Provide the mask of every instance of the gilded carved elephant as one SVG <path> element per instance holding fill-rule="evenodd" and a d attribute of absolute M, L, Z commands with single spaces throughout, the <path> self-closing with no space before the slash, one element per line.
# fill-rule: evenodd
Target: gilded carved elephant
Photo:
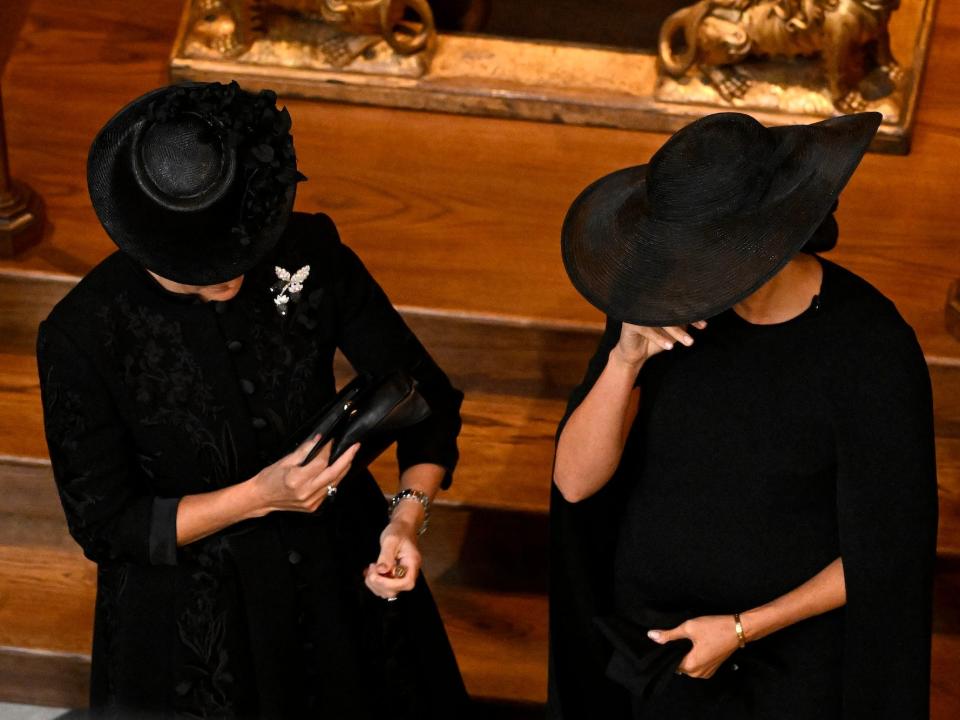
<path fill-rule="evenodd" d="M 696 67 L 727 102 L 744 96 L 751 83 L 750 77 L 735 66 L 748 58 L 816 56 L 822 64 L 833 104 L 839 112 L 853 112 L 865 109 L 866 102 L 861 91 L 861 82 L 869 76 L 878 89 L 874 96 L 889 94 L 903 75 L 891 51 L 888 26 L 891 15 L 899 6 L 901 0 L 702 0 L 674 13 L 662 25 L 659 37 L 659 59 L 664 72 L 678 79 Z"/>

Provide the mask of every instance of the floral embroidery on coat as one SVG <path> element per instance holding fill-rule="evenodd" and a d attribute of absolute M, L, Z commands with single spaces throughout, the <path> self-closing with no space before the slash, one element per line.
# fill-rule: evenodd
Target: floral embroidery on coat
<path fill-rule="evenodd" d="M 206 483 L 213 486 L 225 485 L 234 477 L 237 464 L 237 453 L 230 425 L 221 421 L 221 433 L 219 438 L 208 428 L 223 415 L 223 407 L 217 403 L 212 386 L 204 377 L 198 360 L 184 343 L 180 324 L 161 313 L 132 303 L 126 293 L 120 293 L 111 306 L 104 306 L 98 315 L 106 327 L 105 349 L 115 357 L 121 376 L 137 406 L 139 421 L 146 425 L 164 425 L 179 428 L 188 436 L 197 456 L 198 466 Z"/>

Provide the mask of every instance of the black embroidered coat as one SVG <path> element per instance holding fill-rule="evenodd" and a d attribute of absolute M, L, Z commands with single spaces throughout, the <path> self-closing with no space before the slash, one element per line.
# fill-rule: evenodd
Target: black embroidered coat
<path fill-rule="evenodd" d="M 179 499 L 246 480 L 293 448 L 302 423 L 335 393 L 333 357 L 338 346 L 357 370 L 378 373 L 401 367 L 413 373 L 434 412 L 428 419 L 404 432 L 396 448 L 401 470 L 418 463 L 432 463 L 455 469 L 461 397 L 402 320 L 355 254 L 341 243 L 329 217 L 294 213 L 276 250 L 246 275 L 239 293 L 227 303 L 167 292 L 139 265 L 119 251 L 94 268 L 41 323 L 37 350 L 49 454 L 71 534 L 98 568 L 91 696 L 92 706 L 112 716 L 201 717 L 455 717 L 465 700 L 463 685 L 437 611 L 424 583 L 389 605 L 363 588 L 361 569 L 378 555 L 379 535 L 387 520 L 386 502 L 369 472 L 358 471 L 345 478 L 337 498 L 314 514 L 274 513 L 177 549 L 175 520 Z M 274 304 L 275 265 L 292 271 L 311 266 L 301 295 L 282 318 Z"/>

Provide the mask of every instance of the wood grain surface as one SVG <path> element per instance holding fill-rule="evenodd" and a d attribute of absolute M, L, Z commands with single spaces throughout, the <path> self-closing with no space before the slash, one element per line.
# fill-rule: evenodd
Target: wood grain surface
<path fill-rule="evenodd" d="M 598 321 L 601 317 L 570 287 L 560 262 L 558 236 L 564 211 L 581 188 L 600 175 L 626 165 L 644 162 L 664 140 L 664 135 L 289 100 L 300 164 L 310 181 L 300 187 L 299 209 L 328 211 L 339 224 L 344 239 L 356 248 L 397 304 L 564 321 Z M 81 275 L 113 249 L 90 209 L 83 180 L 86 151 L 96 130 L 125 102 L 166 80 L 166 59 L 178 20 L 179 2 L 100 0 L 66 5 L 50 0 L 35 1 L 4 80 L 12 171 L 40 191 L 48 203 L 51 225 L 44 243 L 2 266 Z M 948 284 L 960 274 L 960 257 L 954 241 L 960 206 L 955 200 L 956 159 L 960 157 L 960 85 L 955 68 L 960 65 L 960 5 L 940 2 L 918 115 L 913 152 L 907 157 L 868 155 L 842 198 L 839 213 L 843 239 L 831 257 L 866 277 L 893 298 L 919 334 L 928 355 L 959 357 L 960 344 L 945 331 L 943 313 Z"/>

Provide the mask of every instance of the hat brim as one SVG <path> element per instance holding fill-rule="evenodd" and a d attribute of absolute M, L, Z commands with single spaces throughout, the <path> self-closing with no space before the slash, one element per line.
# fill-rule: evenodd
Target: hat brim
<path fill-rule="evenodd" d="M 561 237 L 563 264 L 575 288 L 592 304 L 613 319 L 646 326 L 681 325 L 708 318 L 725 311 L 760 288 L 797 254 L 827 215 L 865 153 L 881 120 L 877 112 L 833 118 L 814 124 L 770 128 L 778 143 L 791 142 L 795 146 L 784 162 L 791 167 L 786 183 L 752 210 L 709 222 L 668 222 L 658 219 L 645 204 L 647 165 L 618 170 L 592 183 L 576 199 L 565 217 Z"/>
<path fill-rule="evenodd" d="M 239 218 L 243 188 L 240 184 L 202 212 L 182 213 L 157 206 L 139 188 L 134 180 L 129 151 L 134 137 L 146 119 L 147 107 L 178 87 L 190 87 L 198 83 L 183 83 L 154 90 L 127 104 L 104 125 L 91 144 L 87 165 L 87 183 L 92 205 L 104 229 L 118 247 L 148 269 L 163 277 L 179 283 L 198 286 L 219 284 L 243 275 L 270 253 L 283 233 L 293 207 L 296 190 L 295 183 L 288 188 L 279 220 L 264 228 L 244 246 L 230 231 Z"/>

